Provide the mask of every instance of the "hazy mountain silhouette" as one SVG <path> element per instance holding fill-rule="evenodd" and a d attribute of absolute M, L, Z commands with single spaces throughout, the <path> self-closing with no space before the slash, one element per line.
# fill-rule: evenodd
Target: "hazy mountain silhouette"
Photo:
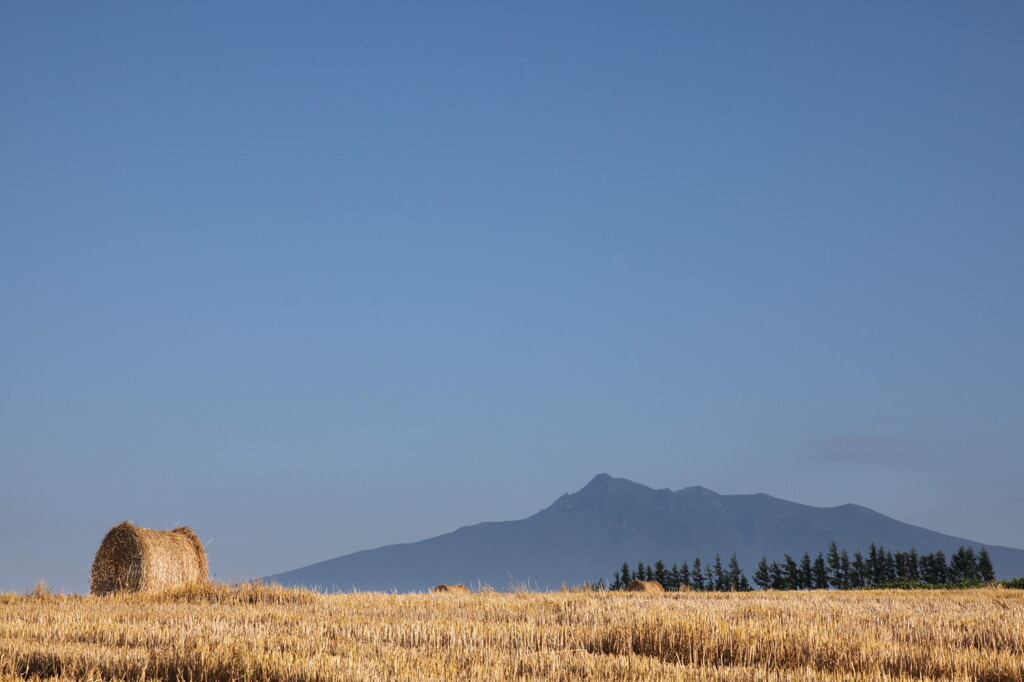
<path fill-rule="evenodd" d="M 439 583 L 487 584 L 501 591 L 521 582 L 535 589 L 548 590 L 609 576 L 623 562 L 691 562 L 696 555 L 706 562 L 720 554 L 724 561 L 735 552 L 749 577 L 762 555 L 778 561 L 787 553 L 798 559 L 806 549 L 814 556 L 835 540 L 842 549 L 865 551 L 872 541 L 894 551 L 915 548 L 922 554 L 942 549 L 949 557 L 960 545 L 988 548 L 1000 579 L 1024 574 L 1024 550 L 988 545 L 906 524 L 854 503 L 823 509 L 763 495 L 720 495 L 698 486 L 677 490 L 655 489 L 602 473 L 577 492 L 563 495 L 550 506 L 523 520 L 481 523 L 418 542 L 361 551 L 265 578 L 269 581 L 330 591 L 423 591 Z"/>

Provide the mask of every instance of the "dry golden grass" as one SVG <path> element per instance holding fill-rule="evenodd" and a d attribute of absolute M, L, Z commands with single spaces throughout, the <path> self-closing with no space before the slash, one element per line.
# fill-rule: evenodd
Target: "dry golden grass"
<path fill-rule="evenodd" d="M 567 592 L 554 593 L 348 594 L 326 596 L 274 587 L 205 585 L 156 593 L 120 594 L 108 597 L 56 596 L 39 589 L 32 595 L 0 594 L 0 679 L 95 680 L 627 680 L 788 681 L 949 680 L 1024 681 L 1024 591 L 991 589 L 966 591 L 646 594 Z"/>

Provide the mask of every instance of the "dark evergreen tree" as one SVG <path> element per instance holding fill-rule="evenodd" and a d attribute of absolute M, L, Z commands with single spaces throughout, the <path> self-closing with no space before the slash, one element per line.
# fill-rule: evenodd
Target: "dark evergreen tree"
<path fill-rule="evenodd" d="M 819 552 L 814 562 L 812 570 L 813 576 L 813 588 L 821 590 L 829 588 L 829 572 L 823 555 Z"/>
<path fill-rule="evenodd" d="M 869 547 L 869 552 L 867 560 L 867 565 L 868 573 L 866 583 L 869 586 L 877 584 L 883 581 L 882 563 L 876 545 L 872 542 Z"/>
<path fill-rule="evenodd" d="M 905 580 L 909 579 L 908 560 L 908 553 L 897 551 L 894 556 L 895 570 L 895 577 L 900 580 Z"/>
<path fill-rule="evenodd" d="M 636 569 L 633 576 L 633 579 L 643 581 L 647 580 L 647 568 L 643 561 L 638 561 Z"/>
<path fill-rule="evenodd" d="M 996 578 L 994 568 L 989 553 L 986 548 L 982 547 L 979 551 L 978 556 L 977 567 L 978 579 L 987 582 L 993 582 Z"/>
<path fill-rule="evenodd" d="M 919 556 L 916 549 L 912 547 L 907 557 L 907 577 L 912 580 L 920 580 L 920 575 Z"/>
<path fill-rule="evenodd" d="M 770 569 L 771 571 L 771 589 L 776 590 L 783 590 L 787 589 L 784 567 L 777 562 L 773 562 Z"/>
<path fill-rule="evenodd" d="M 959 582 L 976 580 L 976 560 L 973 549 L 968 547 L 960 546 L 950 559 L 948 575 L 948 582 Z"/>
<path fill-rule="evenodd" d="M 690 570 L 688 564 L 684 562 L 680 570 L 680 574 L 679 583 L 680 587 L 684 586 L 692 587 L 691 582 L 691 575 Z"/>
<path fill-rule="evenodd" d="M 631 582 L 632 578 L 631 570 L 628 562 L 624 562 L 619 572 L 621 584 L 623 588 Z"/>
<path fill-rule="evenodd" d="M 976 581 L 980 580 L 977 562 L 977 556 L 973 548 L 974 547 L 966 547 L 964 553 L 964 557 L 963 561 L 964 565 L 964 579 L 968 581 Z"/>
<path fill-rule="evenodd" d="M 934 584 L 943 584 L 949 581 L 949 568 L 945 554 L 942 550 L 937 550 L 934 554 L 934 566 L 937 576 L 937 582 Z"/>
<path fill-rule="evenodd" d="M 811 589 L 813 585 L 813 575 L 812 564 L 809 553 L 806 549 L 801 560 L 799 574 L 799 582 L 798 589 L 805 590 Z"/>
<path fill-rule="evenodd" d="M 712 573 L 715 591 L 728 591 L 728 586 L 725 573 L 722 564 L 720 555 L 716 553 Z"/>
<path fill-rule="evenodd" d="M 680 586 L 681 580 L 680 570 L 677 564 L 675 562 L 669 571 L 669 585 L 665 588 L 671 591 L 678 591 Z"/>
<path fill-rule="evenodd" d="M 845 577 L 841 567 L 841 562 L 839 550 L 836 541 L 832 541 L 828 547 L 827 556 L 827 560 L 829 575 L 829 585 L 836 588 L 844 588 Z"/>
<path fill-rule="evenodd" d="M 670 583 L 669 578 L 669 574 L 663 561 L 660 559 L 656 561 L 654 569 L 654 580 L 660 583 L 663 587 L 667 588 Z"/>
<path fill-rule="evenodd" d="M 799 589 L 800 581 L 800 573 L 799 566 L 793 557 L 784 553 L 784 573 L 785 589 L 790 590 Z"/>
<path fill-rule="evenodd" d="M 869 568 L 860 551 L 855 551 L 854 555 L 854 559 L 851 565 L 851 586 L 856 588 L 859 587 L 864 587 L 869 585 L 870 575 Z"/>
<path fill-rule="evenodd" d="M 964 580 L 964 547 L 960 546 L 951 556 L 949 560 L 947 575 L 947 581 L 956 583 Z"/>
<path fill-rule="evenodd" d="M 879 551 L 882 564 L 882 582 L 890 582 L 896 580 L 896 568 L 895 559 L 893 553 L 881 547 Z"/>
<path fill-rule="evenodd" d="M 852 564 L 850 560 L 846 549 L 843 549 L 841 553 L 841 563 L 842 589 L 848 589 L 852 586 L 853 580 L 852 576 L 853 572 Z"/>
<path fill-rule="evenodd" d="M 919 556 L 919 575 L 921 580 L 927 584 L 934 585 L 940 584 L 940 574 L 934 554 L 930 553 Z"/>
<path fill-rule="evenodd" d="M 761 589 L 768 589 L 772 587 L 773 579 L 771 569 L 765 556 L 759 561 L 756 571 L 753 576 L 754 583 Z"/>
<path fill-rule="evenodd" d="M 737 555 L 733 553 L 730 559 L 728 567 L 727 576 L 728 589 L 731 591 L 744 591 L 742 587 L 742 583 L 746 582 L 745 577 L 737 559 Z"/>
<path fill-rule="evenodd" d="M 692 571 L 691 572 L 691 584 L 694 589 L 700 591 L 705 591 L 704 577 L 700 558 L 699 556 L 694 559 Z"/>

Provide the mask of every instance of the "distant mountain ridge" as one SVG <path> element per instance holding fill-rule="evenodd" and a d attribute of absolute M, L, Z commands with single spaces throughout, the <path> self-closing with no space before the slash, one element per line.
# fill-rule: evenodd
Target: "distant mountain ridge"
<path fill-rule="evenodd" d="M 942 550 L 949 555 L 962 545 L 987 548 L 1000 579 L 1024 575 L 1024 550 L 971 541 L 906 524 L 854 503 L 830 508 L 812 507 L 763 494 L 721 495 L 696 485 L 678 490 L 656 489 L 602 473 L 577 492 L 564 494 L 548 507 L 527 518 L 513 521 L 481 523 L 418 542 L 392 545 L 350 554 L 264 578 L 284 585 L 308 587 L 324 591 L 424 591 L 439 583 L 488 584 L 500 590 L 517 583 L 544 590 L 606 578 L 624 561 L 681 563 L 699 556 L 705 562 L 719 554 L 725 559 L 735 553 L 749 577 L 762 556 L 779 561 L 785 553 L 798 558 L 807 550 L 815 555 L 833 541 L 849 551 L 864 550 L 873 542 L 893 551 L 915 548 L 922 554 Z"/>

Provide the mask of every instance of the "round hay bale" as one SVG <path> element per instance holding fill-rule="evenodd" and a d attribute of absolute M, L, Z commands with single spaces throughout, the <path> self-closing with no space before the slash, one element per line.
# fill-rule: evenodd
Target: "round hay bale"
<path fill-rule="evenodd" d="M 438 593 L 471 593 L 470 589 L 463 584 L 450 585 L 444 584 L 440 584 L 433 588 L 431 592 Z"/>
<path fill-rule="evenodd" d="M 663 586 L 660 582 L 654 581 L 647 581 L 633 580 L 626 586 L 625 590 L 633 592 L 666 592 Z"/>
<path fill-rule="evenodd" d="M 205 549 L 200 539 L 189 527 L 178 527 L 171 531 L 161 531 L 138 527 L 126 521 L 112 528 L 105 536 L 97 552 L 92 568 L 91 590 L 93 594 L 104 595 L 121 591 L 139 592 L 207 581 L 209 572 Z"/>

